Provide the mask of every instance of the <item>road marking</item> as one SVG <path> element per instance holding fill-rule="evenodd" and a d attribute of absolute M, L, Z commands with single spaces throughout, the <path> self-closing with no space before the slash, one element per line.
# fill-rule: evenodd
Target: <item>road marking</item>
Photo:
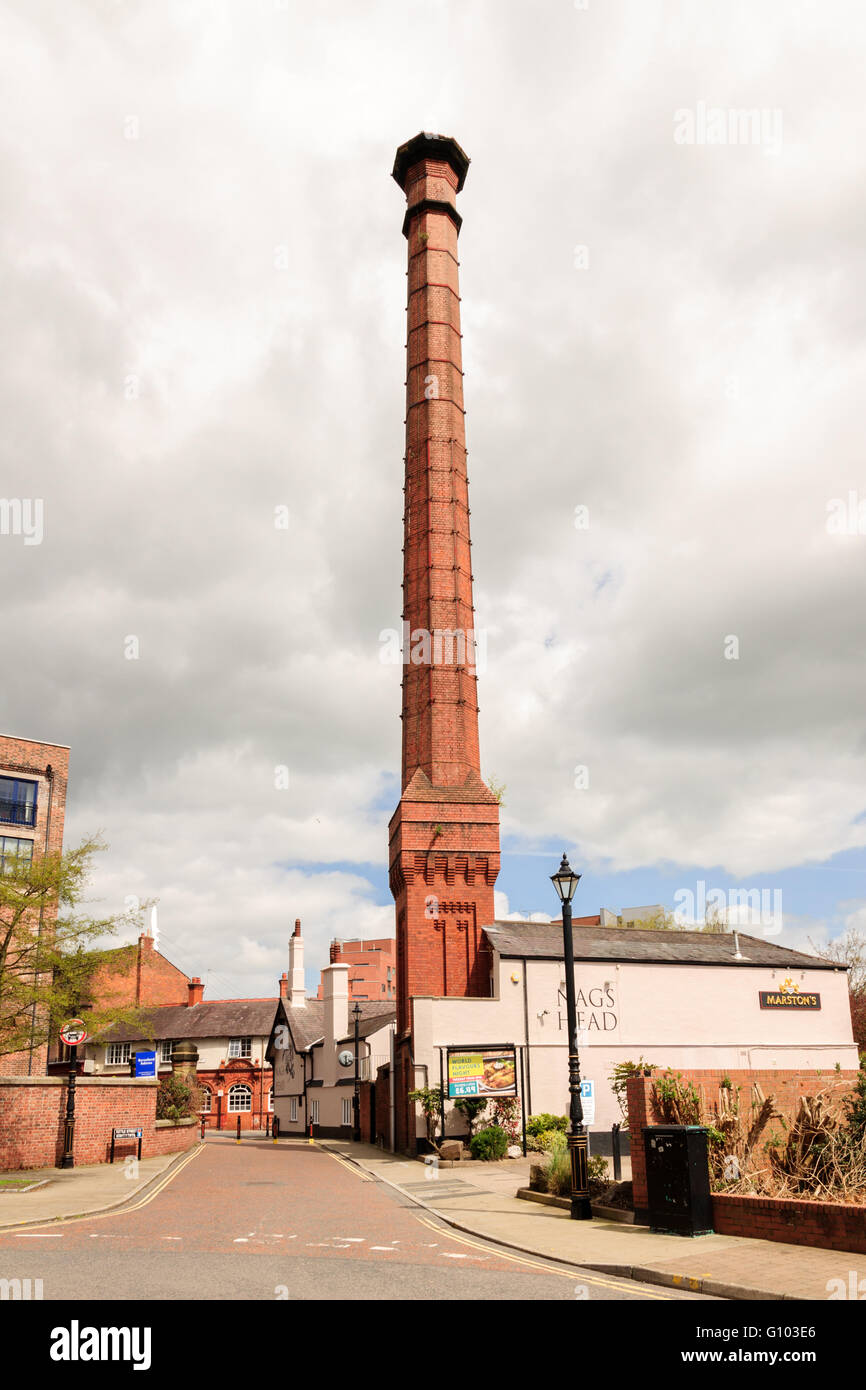
<path fill-rule="evenodd" d="M 490 1246 L 483 1246 L 461 1235 L 445 1232 L 424 1217 L 417 1216 L 417 1221 L 440 1234 L 446 1234 L 450 1240 L 481 1250 L 485 1250 L 488 1255 L 525 1265 L 549 1274 L 560 1276 L 582 1284 L 593 1284 L 615 1289 L 620 1292 L 634 1291 L 636 1281 L 624 1284 L 616 1283 L 585 1273 L 581 1270 L 574 1272 L 556 1269 L 532 1260 L 524 1256 L 519 1256 L 496 1249 L 491 1250 Z M 642 1297 L 654 1300 L 671 1301 L 668 1295 L 649 1293 L 642 1293 Z"/>
<path fill-rule="evenodd" d="M 150 1193 L 137 1202 L 121 1209 L 113 1209 L 103 1212 L 87 1213 L 66 1217 L 59 1217 L 43 1224 L 70 1224 L 74 1222 L 115 1218 L 139 1210 L 153 1201 L 176 1176 L 196 1157 L 204 1151 L 204 1145 L 201 1144 L 191 1150 L 185 1158 L 175 1167 L 171 1169 Z M 13 1233 L 0 1231 L 0 1235 Z M 62 1238 L 62 1234 L 58 1233 L 55 1238 Z M 29 1233 L 19 1233 L 19 1238 Z"/>
<path fill-rule="evenodd" d="M 62 1233 L 14 1233 L 17 1238 L 63 1238 Z"/>

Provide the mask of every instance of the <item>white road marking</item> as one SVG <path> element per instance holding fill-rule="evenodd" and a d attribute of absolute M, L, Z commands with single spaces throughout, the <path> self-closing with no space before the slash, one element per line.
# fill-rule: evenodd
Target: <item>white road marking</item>
<path fill-rule="evenodd" d="M 162 1236 L 161 1239 L 166 1240 L 178 1241 L 182 1240 L 182 1237 L 176 1236 Z"/>
<path fill-rule="evenodd" d="M 365 1238 L 351 1237 L 333 1237 L 332 1239 L 343 1241 L 349 1243 L 365 1243 Z"/>
<path fill-rule="evenodd" d="M 248 1238 L 235 1238 L 232 1243 L 248 1243 Z"/>
<path fill-rule="evenodd" d="M 377 1251 L 382 1251 L 390 1253 L 397 1253 L 393 1246 L 386 1247 L 384 1246 L 374 1246 L 369 1247 L 370 1250 Z"/>
<path fill-rule="evenodd" d="M 16 1233 L 16 1238 L 63 1238 L 63 1233 Z"/>

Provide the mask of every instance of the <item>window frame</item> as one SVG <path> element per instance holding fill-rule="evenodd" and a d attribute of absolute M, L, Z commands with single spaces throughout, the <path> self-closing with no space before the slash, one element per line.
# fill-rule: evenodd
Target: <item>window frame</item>
<path fill-rule="evenodd" d="M 128 1066 L 131 1058 L 131 1042 L 118 1042 L 106 1044 L 106 1066 Z M 122 1054 L 121 1060 L 111 1060 L 111 1053 L 119 1048 Z"/>
<path fill-rule="evenodd" d="M 252 1036 L 229 1037 L 228 1060 L 250 1060 L 252 1053 Z"/>
<path fill-rule="evenodd" d="M 244 1114 L 252 1112 L 252 1088 L 244 1083 L 236 1083 L 229 1088 L 227 1096 L 227 1113 L 234 1114 Z M 233 1105 L 232 1102 L 233 1097 L 242 1093 L 249 1102 L 249 1104 L 241 1106 Z"/>

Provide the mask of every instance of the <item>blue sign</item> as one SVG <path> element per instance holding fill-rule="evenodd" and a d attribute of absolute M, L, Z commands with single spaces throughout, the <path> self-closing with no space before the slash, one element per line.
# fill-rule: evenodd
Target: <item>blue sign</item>
<path fill-rule="evenodd" d="M 137 1052 L 135 1056 L 135 1077 L 156 1077 L 156 1051 L 149 1051 L 147 1052 Z"/>

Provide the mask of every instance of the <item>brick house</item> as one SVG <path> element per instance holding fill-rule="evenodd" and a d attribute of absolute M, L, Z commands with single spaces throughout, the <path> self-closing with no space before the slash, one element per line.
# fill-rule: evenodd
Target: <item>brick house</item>
<path fill-rule="evenodd" d="M 68 776 L 69 750 L 67 746 L 0 735 L 0 873 L 12 861 L 30 862 L 45 853 L 59 852 L 62 848 Z M 45 1073 L 49 1045 L 31 1046 L 27 1051 L 0 1057 L 0 1075 L 32 1075 Z M 43 928 L 50 931 L 51 923 L 46 912 Z"/>
<path fill-rule="evenodd" d="M 151 1039 L 157 1054 L 157 1073 L 159 1077 L 171 1075 L 171 1053 L 174 1042 L 192 1040 L 198 1051 L 197 1079 L 203 1090 L 202 1118 L 210 1129 L 234 1129 L 240 1117 L 242 1130 L 264 1128 L 273 1108 L 271 1071 L 264 1058 L 278 1000 L 274 998 L 202 1001 L 202 982 L 195 977 L 187 983 L 188 998 L 185 1004 L 164 1005 L 147 1011 L 148 1023 L 147 1031 L 116 1024 L 105 1043 L 86 1045 L 85 1071 L 95 1076 L 128 1075 L 135 1052 L 151 1050 Z"/>

